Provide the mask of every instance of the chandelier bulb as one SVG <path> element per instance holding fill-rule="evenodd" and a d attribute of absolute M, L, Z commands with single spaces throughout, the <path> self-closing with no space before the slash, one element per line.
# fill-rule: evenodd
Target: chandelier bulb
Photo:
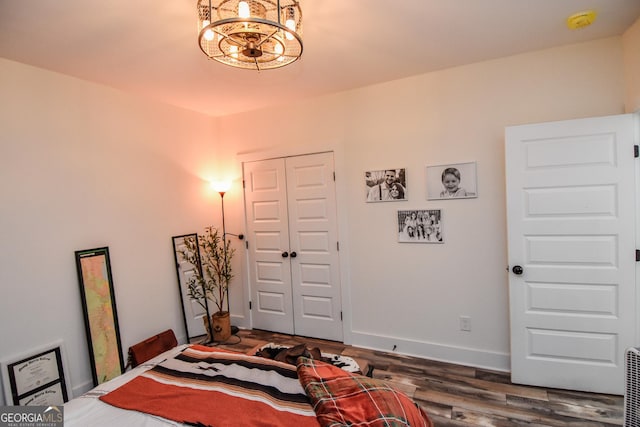
<path fill-rule="evenodd" d="M 296 30 L 295 13 L 293 7 L 287 7 L 286 10 L 286 15 L 285 26 L 294 33 Z M 287 32 L 285 37 L 289 40 L 293 40 L 293 35 Z"/>
<path fill-rule="evenodd" d="M 286 27 L 290 29 L 290 30 L 295 32 L 296 28 L 295 20 L 291 19 L 288 19 L 285 24 Z"/>
<path fill-rule="evenodd" d="M 232 57 L 236 59 L 238 58 L 238 47 L 234 45 L 233 45 L 229 47 L 229 51 L 230 51 Z"/>
<path fill-rule="evenodd" d="M 287 20 L 285 24 L 286 27 L 292 31 L 295 32 L 295 21 L 291 20 Z M 294 37 L 291 33 L 287 32 L 285 32 L 285 35 L 288 40 L 292 40 L 295 38 Z"/>
<path fill-rule="evenodd" d="M 249 4 L 245 1 L 240 1 L 238 4 L 238 16 L 245 19 L 250 17 L 250 11 Z"/>
<path fill-rule="evenodd" d="M 207 29 L 204 34 L 204 39 L 208 41 L 212 41 L 214 39 L 215 35 L 214 31 L 211 29 Z M 203 20 L 202 25 L 203 29 L 207 27 L 210 23 L 210 21 L 208 20 Z"/>
<path fill-rule="evenodd" d="M 282 62 L 284 59 L 285 58 L 281 55 L 284 53 L 282 44 L 277 43 L 274 47 L 274 52 L 276 53 L 277 57 L 277 61 Z"/>

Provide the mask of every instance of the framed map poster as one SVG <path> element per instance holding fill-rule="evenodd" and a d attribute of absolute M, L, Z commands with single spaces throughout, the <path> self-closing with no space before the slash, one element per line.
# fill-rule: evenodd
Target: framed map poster
<path fill-rule="evenodd" d="M 84 315 L 86 333 L 90 356 L 94 386 L 102 383 L 120 375 L 124 372 L 124 367 L 117 315 L 116 303 L 113 286 L 108 247 L 75 251 L 77 269 Z"/>

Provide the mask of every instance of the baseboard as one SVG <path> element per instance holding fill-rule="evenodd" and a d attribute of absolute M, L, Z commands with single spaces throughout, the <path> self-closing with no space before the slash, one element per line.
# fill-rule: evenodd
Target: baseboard
<path fill-rule="evenodd" d="M 72 388 L 71 393 L 73 398 L 78 397 L 84 394 L 93 388 L 94 388 L 92 380 L 87 382 L 83 383 L 80 385 Z"/>
<path fill-rule="evenodd" d="M 247 318 L 245 316 L 239 315 L 234 315 L 232 312 L 231 317 L 231 324 L 236 326 L 240 328 L 241 329 L 250 329 L 250 325 Z"/>
<path fill-rule="evenodd" d="M 504 372 L 510 372 L 510 354 L 493 352 L 420 341 L 404 339 L 396 337 L 377 335 L 363 332 L 353 331 L 351 345 L 379 351 L 392 352 L 409 356 L 423 357 L 427 359 Z"/>

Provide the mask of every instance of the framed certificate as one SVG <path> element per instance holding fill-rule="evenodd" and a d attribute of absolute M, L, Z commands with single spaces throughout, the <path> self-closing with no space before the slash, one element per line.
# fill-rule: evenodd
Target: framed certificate
<path fill-rule="evenodd" d="M 7 405 L 24 406 L 52 406 L 61 405 L 69 400 L 68 383 L 66 376 L 62 340 L 33 352 L 27 356 L 23 355 L 3 362 L 3 368 L 2 373 Z"/>

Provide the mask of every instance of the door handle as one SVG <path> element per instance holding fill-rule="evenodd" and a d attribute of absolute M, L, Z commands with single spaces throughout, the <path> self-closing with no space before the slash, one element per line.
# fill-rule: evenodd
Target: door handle
<path fill-rule="evenodd" d="M 282 256 L 283 258 L 287 258 L 289 255 L 289 253 L 285 251 L 286 252 L 282 252 Z"/>
<path fill-rule="evenodd" d="M 294 251 L 295 252 L 291 252 L 291 254 L 290 254 L 292 258 L 293 258 L 297 257 L 297 253 Z"/>
<path fill-rule="evenodd" d="M 523 273 L 523 268 L 521 266 L 517 265 L 512 268 L 512 272 L 517 275 L 522 275 Z"/>

